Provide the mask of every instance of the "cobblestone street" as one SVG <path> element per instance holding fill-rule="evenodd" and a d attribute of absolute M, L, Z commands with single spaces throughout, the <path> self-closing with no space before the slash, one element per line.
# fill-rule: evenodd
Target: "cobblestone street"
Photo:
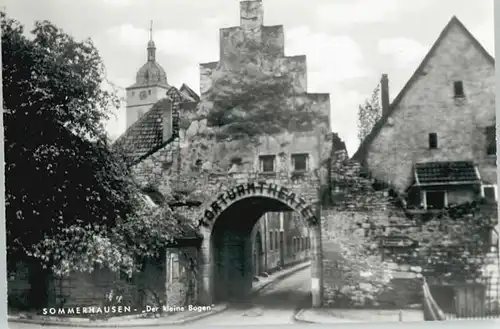
<path fill-rule="evenodd" d="M 277 282 L 262 290 L 259 294 L 246 304 L 239 306 L 232 306 L 226 311 L 219 314 L 202 319 L 194 323 L 197 325 L 206 325 L 213 326 L 243 324 L 250 325 L 264 325 L 287 324 L 294 323 L 293 316 L 297 308 L 301 307 L 303 303 L 308 301 L 311 283 L 310 276 L 310 268 L 306 268 L 284 279 Z"/>

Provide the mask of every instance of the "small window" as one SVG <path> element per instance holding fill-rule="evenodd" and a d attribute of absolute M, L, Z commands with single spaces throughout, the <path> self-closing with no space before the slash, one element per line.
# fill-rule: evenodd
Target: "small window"
<path fill-rule="evenodd" d="M 275 156 L 273 155 L 264 155 L 266 156 L 261 156 L 259 157 L 260 167 L 260 171 L 266 173 L 270 173 L 275 172 Z"/>
<path fill-rule="evenodd" d="M 486 201 L 490 203 L 493 203 L 497 202 L 497 189 L 496 185 L 483 185 L 482 188 L 482 196 Z"/>
<path fill-rule="evenodd" d="M 132 98 L 134 95 L 135 97 L 135 92 L 133 90 L 131 93 Z"/>
<path fill-rule="evenodd" d="M 233 159 L 232 157 L 230 161 L 231 163 L 231 164 L 239 166 L 242 165 L 243 162 L 241 157 L 233 157 Z"/>
<path fill-rule="evenodd" d="M 429 149 L 436 149 L 438 146 L 438 138 L 437 133 L 429 133 Z"/>
<path fill-rule="evenodd" d="M 148 90 L 148 95 L 151 95 L 152 91 L 150 90 Z"/>
<path fill-rule="evenodd" d="M 454 96 L 457 97 L 464 97 L 464 93 L 463 82 L 461 81 L 455 81 L 454 84 Z"/>
<path fill-rule="evenodd" d="M 308 168 L 308 154 L 293 154 L 291 157 L 293 169 L 295 171 L 306 171 Z"/>
<path fill-rule="evenodd" d="M 427 209 L 444 209 L 447 205 L 447 199 L 446 192 L 444 191 L 426 191 L 426 205 Z"/>
<path fill-rule="evenodd" d="M 486 135 L 487 151 L 487 155 L 496 155 L 496 147 L 497 149 L 496 141 L 496 128 L 495 126 L 491 126 L 486 128 Z"/>

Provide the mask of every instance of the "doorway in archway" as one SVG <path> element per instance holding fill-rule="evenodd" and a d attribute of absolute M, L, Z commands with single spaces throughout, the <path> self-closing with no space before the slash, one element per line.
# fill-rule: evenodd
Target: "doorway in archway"
<path fill-rule="evenodd" d="M 214 219 L 212 226 L 207 229 L 209 233 L 203 243 L 209 242 L 206 246 L 210 253 L 210 264 L 204 267 L 205 271 L 204 276 L 209 278 L 203 281 L 205 286 L 203 291 L 210 292 L 212 298 L 208 297 L 212 302 L 223 302 L 243 300 L 249 298 L 255 276 L 265 271 L 264 258 L 269 262 L 273 252 L 278 264 L 283 265 L 288 257 L 286 249 L 288 245 L 296 249 L 288 251 L 289 255 L 294 256 L 299 252 L 308 250 L 307 254 L 312 256 L 321 252 L 319 222 L 310 220 L 303 208 L 313 210 L 302 200 L 303 209 L 297 209 L 291 208 L 294 206 L 276 198 L 265 196 L 249 196 L 235 201 L 222 208 Z M 278 228 L 264 232 L 259 232 L 252 237 L 252 232 L 255 226 L 265 213 L 288 213 L 296 211 L 298 216 L 293 216 L 302 221 L 302 226 L 306 227 L 311 236 L 296 236 L 292 245 L 288 242 L 283 228 Z M 320 274 L 321 265 L 318 257 L 312 257 L 311 276 L 305 279 L 313 294 L 318 294 L 320 289 Z M 270 252 L 266 257 L 261 257 L 265 252 Z"/>

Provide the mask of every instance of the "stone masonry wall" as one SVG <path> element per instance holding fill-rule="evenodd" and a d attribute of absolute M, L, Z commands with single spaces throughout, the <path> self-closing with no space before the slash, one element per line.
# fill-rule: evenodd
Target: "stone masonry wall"
<path fill-rule="evenodd" d="M 370 147 L 367 157 L 367 164 L 374 177 L 382 181 L 391 183 L 402 193 L 413 180 L 412 170 L 414 163 L 429 161 L 460 161 L 469 160 L 478 163 L 481 176 L 484 182 L 496 183 L 496 158 L 486 155 L 486 127 L 495 125 L 495 101 L 494 84 L 495 72 L 494 67 L 465 34 L 461 28 L 455 25 L 438 47 L 421 74 L 407 92 L 392 114 L 392 123 L 386 123 Z M 454 81 L 463 81 L 465 98 L 454 98 Z M 433 132 L 438 133 L 438 148 L 430 150 L 428 146 L 428 134 Z"/>
<path fill-rule="evenodd" d="M 373 180 L 363 178 L 361 167 L 358 163 L 347 160 L 346 150 L 339 150 L 332 153 L 330 167 L 330 183 L 333 205 L 323 210 L 322 221 L 322 235 L 324 255 L 324 283 L 325 305 L 346 307 L 345 303 L 339 306 L 339 293 L 348 295 L 355 307 L 369 306 L 384 307 L 404 307 L 419 302 L 420 290 L 418 275 L 419 269 L 388 263 L 384 265 L 387 275 L 393 278 L 385 290 L 379 291 L 370 287 L 370 283 L 349 283 L 340 277 L 338 262 L 343 256 L 339 244 L 339 228 L 352 226 L 359 227 L 351 233 L 355 235 L 375 237 L 372 247 L 376 254 L 383 255 L 376 237 L 389 236 L 398 233 L 396 228 L 401 225 L 411 225 L 411 221 L 407 219 L 403 212 L 391 202 L 386 191 L 375 191 L 372 186 Z M 375 256 L 373 263 L 382 263 L 384 259 Z"/>
<path fill-rule="evenodd" d="M 371 185 L 373 181 L 364 177 L 360 166 L 357 162 L 348 161 L 343 151 L 339 151 L 332 154 L 330 168 L 331 189 L 333 202 L 333 206 L 323 211 L 322 222 L 323 236 L 325 301 L 335 301 L 334 287 L 339 284 L 336 275 L 336 261 L 339 256 L 339 248 L 335 240 L 338 235 L 334 230 L 344 223 L 354 223 L 360 228 L 353 232 L 361 236 L 398 237 L 421 234 L 423 227 L 418 218 L 408 218 L 401 207 L 389 199 L 387 191 L 375 191 Z M 424 265 L 429 257 L 437 257 L 439 253 L 436 249 L 433 255 L 417 255 L 414 248 L 402 247 L 393 250 L 389 254 L 385 248 L 379 249 L 384 255 L 383 259 L 388 274 L 393 278 L 387 290 L 377 296 L 376 304 L 401 308 L 413 304 L 419 303 L 421 294 L 421 283 L 419 278 L 423 275 L 431 281 L 433 268 Z M 464 249 L 464 257 L 469 257 L 471 262 L 484 262 L 483 274 L 479 281 L 486 287 L 485 310 L 492 312 L 498 312 L 499 278 L 498 253 L 494 252 L 476 255 L 472 255 Z M 351 292 L 354 300 L 358 289 L 360 295 L 366 295 L 366 287 L 351 287 Z M 491 212 L 491 216 L 496 217 L 496 207 L 482 207 L 482 213 Z M 454 299 L 453 295 L 444 298 L 449 304 Z M 449 266 L 453 266 L 454 260 L 450 259 Z M 397 255 L 406 255 L 398 260 Z M 357 305 L 361 305 L 363 301 L 358 301 Z M 349 291 L 347 286 L 343 292 Z"/>

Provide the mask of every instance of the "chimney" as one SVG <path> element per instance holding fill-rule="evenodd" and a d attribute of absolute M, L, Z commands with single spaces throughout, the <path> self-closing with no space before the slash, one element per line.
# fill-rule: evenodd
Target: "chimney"
<path fill-rule="evenodd" d="M 381 95 L 381 97 L 382 115 L 384 115 L 388 114 L 390 104 L 389 99 L 389 92 L 388 75 L 386 74 L 382 74 L 380 83 L 381 85 L 380 89 Z"/>
<path fill-rule="evenodd" d="M 263 7 L 262 0 L 250 0 L 246 1 L 240 1 L 240 26 L 245 28 L 249 28 L 258 27 L 263 25 Z"/>
<path fill-rule="evenodd" d="M 173 110 L 172 101 L 171 99 L 167 97 L 163 102 L 162 107 L 162 127 L 163 131 L 162 140 L 164 142 L 168 141 L 172 136 L 173 134 Z"/>

